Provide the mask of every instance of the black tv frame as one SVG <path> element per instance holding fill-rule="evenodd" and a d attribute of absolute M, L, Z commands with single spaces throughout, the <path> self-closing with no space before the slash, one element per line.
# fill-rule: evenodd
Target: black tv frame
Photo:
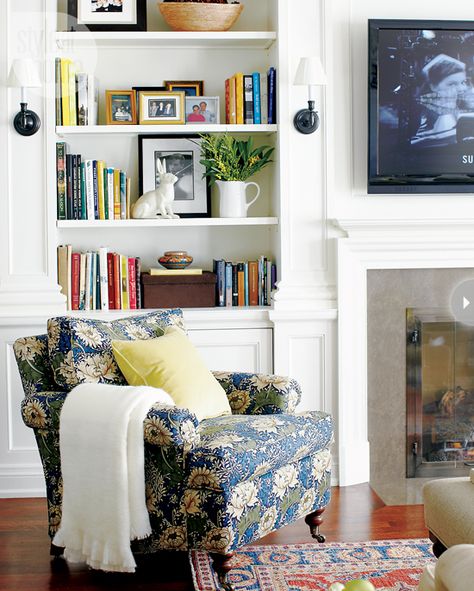
<path fill-rule="evenodd" d="M 391 29 L 429 31 L 471 31 L 473 35 L 473 58 L 471 66 L 472 82 L 474 87 L 474 21 L 406 20 L 371 19 L 368 23 L 368 189 L 369 194 L 450 193 L 474 193 L 474 164 L 471 165 L 471 171 L 461 174 L 440 170 L 438 174 L 409 174 L 397 173 L 391 174 L 379 172 L 379 34 L 381 30 Z M 474 155 L 474 139 L 469 145 L 469 155 Z"/>

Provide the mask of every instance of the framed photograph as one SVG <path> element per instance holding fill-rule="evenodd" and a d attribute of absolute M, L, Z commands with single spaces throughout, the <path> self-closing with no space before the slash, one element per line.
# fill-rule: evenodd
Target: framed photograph
<path fill-rule="evenodd" d="M 137 118 L 139 121 L 140 113 L 140 106 L 138 98 L 140 92 L 151 92 L 156 93 L 160 92 L 165 91 L 167 90 L 165 86 L 134 86 L 131 88 L 135 91 L 137 99 Z"/>
<path fill-rule="evenodd" d="M 150 124 L 183 124 L 185 121 L 185 115 L 184 92 L 150 91 L 141 91 L 138 96 L 139 108 L 139 123 L 143 125 Z"/>
<path fill-rule="evenodd" d="M 146 0 L 68 0 L 67 6 L 68 16 L 68 31 L 74 31 L 88 30 L 93 31 L 146 31 Z"/>
<path fill-rule="evenodd" d="M 369 62 L 368 66 L 369 130 L 368 193 L 445 193 L 474 192 L 474 21 L 369 20 Z"/>
<path fill-rule="evenodd" d="M 106 119 L 107 125 L 124 124 L 133 125 L 137 125 L 135 91 L 131 90 L 106 90 Z"/>
<path fill-rule="evenodd" d="M 183 217 L 210 217 L 210 196 L 207 179 L 203 177 L 204 167 L 200 162 L 200 146 L 201 138 L 197 135 L 175 135 L 171 136 L 161 135 L 139 135 L 139 191 L 140 195 L 159 186 L 160 178 L 157 161 L 159 160 L 166 165 L 166 170 L 179 178 L 175 185 L 175 199 L 173 205 L 173 211 Z"/>
<path fill-rule="evenodd" d="M 208 97 L 204 96 L 196 97 L 191 97 L 185 96 L 186 108 L 186 124 L 217 124 L 220 122 L 219 97 Z"/>
<path fill-rule="evenodd" d="M 186 96 L 202 96 L 204 93 L 204 81 L 165 81 L 166 89 L 169 91 L 184 91 Z"/>

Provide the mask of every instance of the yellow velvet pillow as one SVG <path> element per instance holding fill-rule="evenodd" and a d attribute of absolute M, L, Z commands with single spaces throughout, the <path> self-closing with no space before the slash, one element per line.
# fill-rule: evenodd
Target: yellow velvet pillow
<path fill-rule="evenodd" d="M 113 353 L 117 363 L 129 384 L 135 386 L 146 385 L 163 389 L 170 395 L 177 406 L 187 408 L 193 412 L 199 420 L 224 415 L 231 414 L 231 409 L 225 392 L 207 367 L 194 346 L 185 334 L 177 328 L 168 329 L 163 336 L 155 339 L 128 341 L 112 340 Z"/>

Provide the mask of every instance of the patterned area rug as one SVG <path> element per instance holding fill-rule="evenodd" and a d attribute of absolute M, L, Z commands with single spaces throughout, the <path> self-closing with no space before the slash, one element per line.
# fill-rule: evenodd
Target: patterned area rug
<path fill-rule="evenodd" d="M 236 591 L 326 591 L 331 583 L 361 578 L 370 580 L 378 591 L 416 591 L 423 568 L 434 560 L 431 550 L 431 542 L 425 539 L 378 541 L 358 543 L 336 543 L 269 546 L 248 546 L 237 552 L 234 557 L 234 567 L 230 574 L 230 580 Z M 190 555 L 194 583 L 196 591 L 216 591 L 220 589 L 211 566 L 211 562 L 206 553 L 194 550 Z"/>

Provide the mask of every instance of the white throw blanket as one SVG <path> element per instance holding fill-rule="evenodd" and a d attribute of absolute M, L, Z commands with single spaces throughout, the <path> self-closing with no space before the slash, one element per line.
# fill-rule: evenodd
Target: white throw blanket
<path fill-rule="evenodd" d="M 136 565 L 130 546 L 130 540 L 146 538 L 151 532 L 145 494 L 143 421 L 150 407 L 157 402 L 174 405 L 172 398 L 162 390 L 145 386 L 138 387 L 95 384 L 84 384 L 76 387 L 69 393 L 61 410 L 60 423 L 60 446 L 63 489 L 62 521 L 53 541 L 55 545 L 65 548 L 64 557 L 71 562 L 85 562 L 93 568 L 107 571 L 134 572 Z"/>

